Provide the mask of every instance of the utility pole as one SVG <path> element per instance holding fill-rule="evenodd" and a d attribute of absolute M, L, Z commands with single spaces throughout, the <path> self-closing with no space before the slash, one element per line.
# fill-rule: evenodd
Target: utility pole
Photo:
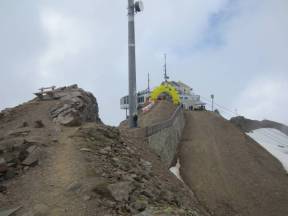
<path fill-rule="evenodd" d="M 143 3 L 140 1 L 136 1 L 138 2 L 134 3 L 134 0 L 128 0 L 128 51 L 129 59 L 128 63 L 129 73 L 129 127 L 132 128 L 137 127 L 137 116 L 135 119 L 134 116 L 137 115 L 137 99 L 136 80 L 136 66 L 135 45 L 135 24 L 134 19 L 135 13 L 143 11 Z"/>
<path fill-rule="evenodd" d="M 169 78 L 169 76 L 167 74 L 167 54 L 164 54 L 164 78 L 165 82 L 167 82 Z"/>
<path fill-rule="evenodd" d="M 212 113 L 214 110 L 214 94 L 211 94 L 212 106 Z"/>

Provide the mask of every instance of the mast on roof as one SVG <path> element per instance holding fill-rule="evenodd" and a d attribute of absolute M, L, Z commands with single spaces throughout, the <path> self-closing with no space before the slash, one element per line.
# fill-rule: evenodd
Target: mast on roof
<path fill-rule="evenodd" d="M 148 73 L 148 88 L 147 89 L 149 93 L 150 91 L 150 73 Z"/>
<path fill-rule="evenodd" d="M 164 54 L 164 79 L 166 83 L 169 79 L 169 76 L 167 74 L 167 54 Z"/>

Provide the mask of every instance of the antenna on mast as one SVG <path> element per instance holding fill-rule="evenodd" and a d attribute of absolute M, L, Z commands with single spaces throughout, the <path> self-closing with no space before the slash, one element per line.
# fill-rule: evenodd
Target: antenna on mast
<path fill-rule="evenodd" d="M 167 74 L 167 54 L 164 54 L 164 62 L 165 60 L 164 67 L 164 79 L 166 83 L 169 79 L 169 76 Z"/>
<path fill-rule="evenodd" d="M 148 88 L 147 89 L 149 93 L 150 91 L 150 73 L 148 73 Z"/>

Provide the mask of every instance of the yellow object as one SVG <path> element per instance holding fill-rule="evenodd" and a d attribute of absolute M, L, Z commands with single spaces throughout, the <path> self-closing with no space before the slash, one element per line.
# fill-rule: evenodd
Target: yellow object
<path fill-rule="evenodd" d="M 177 105 L 180 104 L 180 97 L 178 92 L 175 87 L 167 83 L 164 83 L 154 89 L 151 93 L 151 98 L 153 101 L 157 101 L 159 96 L 163 93 L 166 93 L 172 97 L 173 103 Z"/>

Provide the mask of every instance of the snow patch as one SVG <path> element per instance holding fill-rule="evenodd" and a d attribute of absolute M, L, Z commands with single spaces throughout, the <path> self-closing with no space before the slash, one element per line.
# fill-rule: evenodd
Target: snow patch
<path fill-rule="evenodd" d="M 169 170 L 180 180 L 183 182 L 183 181 L 180 174 L 180 167 L 181 167 L 179 159 L 178 158 L 176 165 L 175 166 L 170 168 Z"/>
<path fill-rule="evenodd" d="M 276 158 L 281 162 L 283 166 L 286 170 L 288 173 L 288 136 L 276 129 L 270 128 L 260 128 L 262 129 L 257 129 L 252 132 L 246 134 L 249 136 L 257 142 L 273 155 Z"/>

